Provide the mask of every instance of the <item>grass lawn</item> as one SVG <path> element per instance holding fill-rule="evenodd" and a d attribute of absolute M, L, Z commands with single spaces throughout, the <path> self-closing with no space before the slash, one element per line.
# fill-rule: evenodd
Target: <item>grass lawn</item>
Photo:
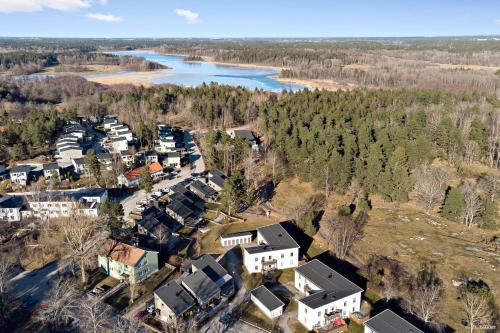
<path fill-rule="evenodd" d="M 294 270 L 295 269 L 289 268 L 291 269 L 286 269 L 282 270 L 278 279 L 277 282 L 283 285 L 289 282 L 294 282 L 295 275 Z"/>
<path fill-rule="evenodd" d="M 288 326 L 293 332 L 298 333 L 308 333 L 308 331 L 297 319 L 291 318 L 290 318 L 287 324 Z"/>
<path fill-rule="evenodd" d="M 371 290 L 366 290 L 364 297 L 369 303 L 373 305 L 374 304 L 381 299 L 382 299 L 382 297 L 376 293 Z"/>
<path fill-rule="evenodd" d="M 243 269 L 241 273 L 241 278 L 246 289 L 249 290 L 253 289 L 257 287 L 262 284 L 263 278 L 262 274 L 261 273 L 257 273 L 251 274 L 245 269 Z"/>
<path fill-rule="evenodd" d="M 169 275 L 172 271 L 172 269 L 168 267 L 163 267 L 157 272 L 151 276 L 145 281 L 137 286 L 136 287 L 136 295 L 141 295 L 134 302 L 139 302 L 144 299 L 151 297 L 154 290 L 158 288 Z M 129 305 L 130 299 L 130 290 L 129 286 L 126 286 L 117 292 L 104 300 L 104 301 L 114 307 L 120 311 L 124 309 Z"/>
<path fill-rule="evenodd" d="M 255 324 L 265 329 L 270 330 L 273 326 L 273 321 L 266 316 L 259 308 L 255 306 L 252 302 L 248 301 L 248 302 L 241 305 L 242 313 L 242 318 L 245 320 Z"/>
<path fill-rule="evenodd" d="M 322 248 L 318 245 L 316 241 L 313 241 L 306 253 L 306 254 L 309 258 L 313 258 L 318 255 L 325 252 L 326 250 Z"/>
<path fill-rule="evenodd" d="M 363 325 L 356 323 L 351 321 L 348 326 L 348 332 L 351 333 L 362 333 L 364 332 L 364 328 Z"/>

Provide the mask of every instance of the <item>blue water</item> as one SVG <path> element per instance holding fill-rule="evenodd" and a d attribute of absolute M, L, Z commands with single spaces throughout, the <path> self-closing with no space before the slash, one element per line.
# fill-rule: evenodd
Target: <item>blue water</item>
<path fill-rule="evenodd" d="M 148 60 L 170 67 L 172 69 L 162 71 L 151 77 L 146 78 L 150 81 L 157 84 L 166 83 L 192 87 L 205 83 L 215 82 L 226 85 L 241 86 L 250 89 L 260 89 L 278 92 L 285 90 L 297 91 L 306 87 L 302 85 L 282 83 L 271 78 L 280 74 L 275 69 L 269 68 L 250 68 L 235 66 L 220 65 L 207 62 L 184 62 L 182 56 L 168 55 L 150 51 L 124 51 L 112 53 L 118 55 L 126 55 L 141 56 Z M 133 75 L 133 72 L 122 71 L 117 75 Z"/>

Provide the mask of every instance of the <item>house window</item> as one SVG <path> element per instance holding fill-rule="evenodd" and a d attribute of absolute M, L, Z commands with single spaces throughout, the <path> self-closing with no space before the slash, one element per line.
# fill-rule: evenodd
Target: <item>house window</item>
<path fill-rule="evenodd" d="M 284 254 L 281 254 L 281 258 L 284 258 Z"/>
<path fill-rule="evenodd" d="M 269 260 L 273 259 L 271 258 L 273 257 L 269 256 Z"/>
<path fill-rule="evenodd" d="M 345 300 L 344 305 L 344 307 L 347 306 L 347 302 Z"/>
<path fill-rule="evenodd" d="M 258 270 L 258 266 L 255 266 L 255 270 L 257 271 Z"/>
<path fill-rule="evenodd" d="M 307 308 L 303 309 L 305 310 L 305 314 L 307 314 Z"/>
<path fill-rule="evenodd" d="M 318 312 L 318 317 L 321 317 L 321 311 Z"/>
<path fill-rule="evenodd" d="M 256 256 L 255 261 L 256 262 L 258 262 L 258 258 Z"/>

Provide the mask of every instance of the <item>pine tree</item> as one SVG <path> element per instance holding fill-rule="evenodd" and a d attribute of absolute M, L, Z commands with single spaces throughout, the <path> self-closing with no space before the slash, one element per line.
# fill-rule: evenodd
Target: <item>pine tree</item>
<path fill-rule="evenodd" d="M 141 169 L 141 171 L 139 177 L 139 187 L 144 190 L 148 194 L 152 191 L 153 187 L 153 180 L 149 171 L 149 168 L 146 166 Z"/>
<path fill-rule="evenodd" d="M 408 194 L 411 190 L 412 184 L 409 173 L 408 160 L 404 147 L 397 147 L 391 155 L 388 161 L 388 168 L 386 168 L 384 180 L 385 184 L 385 189 L 388 190 L 385 194 L 391 201 L 400 202 L 406 202 L 408 199 Z"/>
<path fill-rule="evenodd" d="M 483 201 L 483 209 L 480 215 L 481 222 L 481 226 L 487 228 L 495 228 L 497 224 L 497 223 L 500 219 L 498 212 L 498 209 L 494 201 L 489 198 L 484 198 Z"/>
<path fill-rule="evenodd" d="M 444 204 L 440 212 L 441 216 L 447 219 L 458 222 L 462 217 L 464 209 L 464 199 L 463 194 L 460 188 L 454 187 L 455 188 L 450 188 L 447 194 L 445 199 Z"/>
<path fill-rule="evenodd" d="M 91 175 L 95 178 L 97 183 L 99 183 L 101 179 L 101 165 L 93 149 L 89 149 L 87 152 L 85 159 L 85 164 Z"/>
<path fill-rule="evenodd" d="M 251 198 L 247 192 L 247 188 L 244 176 L 241 172 L 237 171 L 227 178 L 221 191 L 221 202 L 226 209 L 227 207 L 230 216 L 232 211 L 240 211 L 243 207 L 248 205 Z"/>

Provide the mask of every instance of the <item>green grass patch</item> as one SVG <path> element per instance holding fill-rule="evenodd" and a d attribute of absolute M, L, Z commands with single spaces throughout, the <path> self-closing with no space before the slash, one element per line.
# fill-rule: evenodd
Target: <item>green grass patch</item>
<path fill-rule="evenodd" d="M 112 295 L 108 297 L 104 300 L 104 302 L 110 305 L 119 311 L 121 311 L 126 308 L 129 304 L 130 298 L 130 289 L 127 287 L 123 287 Z"/>
<path fill-rule="evenodd" d="M 287 322 L 288 326 L 293 332 L 298 333 L 308 333 L 308 330 L 296 319 L 292 318 Z"/>
<path fill-rule="evenodd" d="M 217 203 L 206 203 L 205 205 L 206 209 L 211 210 L 221 210 L 222 207 L 221 204 Z"/>
<path fill-rule="evenodd" d="M 374 292 L 371 290 L 366 290 L 364 297 L 369 303 L 373 305 L 383 298 L 378 294 Z"/>
<path fill-rule="evenodd" d="M 250 290 L 255 288 L 262 284 L 263 277 L 261 273 L 257 273 L 251 274 L 247 272 L 244 268 L 241 274 L 241 278 L 247 290 Z"/>
<path fill-rule="evenodd" d="M 294 281 L 295 274 L 294 273 L 294 269 L 293 269 L 289 268 L 291 269 L 286 269 L 282 270 L 277 282 L 283 285 Z"/>
<path fill-rule="evenodd" d="M 311 245 L 309 247 L 306 253 L 306 255 L 310 258 L 316 257 L 322 253 L 323 253 L 328 250 L 321 248 L 314 240 Z"/>
<path fill-rule="evenodd" d="M 362 333 L 364 332 L 364 328 L 363 325 L 359 324 L 355 322 L 351 321 L 348 326 L 348 332 L 351 333 Z"/>

